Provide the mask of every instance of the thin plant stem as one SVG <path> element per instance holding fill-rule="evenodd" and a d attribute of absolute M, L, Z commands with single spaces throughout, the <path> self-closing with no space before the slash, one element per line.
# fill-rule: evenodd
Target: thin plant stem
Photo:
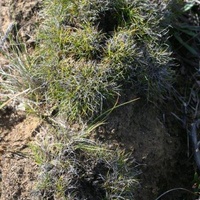
<path fill-rule="evenodd" d="M 159 200 L 160 199 L 167 194 L 174 191 L 181 190 L 189 193 L 193 195 L 197 196 L 197 194 L 187 189 L 183 188 L 175 188 L 171 189 L 165 192 L 155 199 L 155 200 Z"/>

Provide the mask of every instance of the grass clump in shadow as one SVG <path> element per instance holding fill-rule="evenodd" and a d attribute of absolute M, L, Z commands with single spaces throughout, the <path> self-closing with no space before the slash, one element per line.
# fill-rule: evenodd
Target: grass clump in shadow
<path fill-rule="evenodd" d="M 171 2 L 168 8 L 169 12 L 169 16 L 165 23 L 168 23 L 170 26 L 169 34 L 170 36 L 169 40 L 173 55 L 177 64 L 175 68 L 176 74 L 176 82 L 174 85 L 174 89 L 173 94 L 177 101 L 181 105 L 188 107 L 187 113 L 193 117 L 190 119 L 198 119 L 197 110 L 199 109 L 199 105 L 198 101 L 199 97 L 199 80 L 200 46 L 200 3 L 197 1 L 181 1 L 175 0 Z M 187 125 L 182 121 L 184 127 Z M 183 113 L 186 111 L 182 111 Z"/>
<path fill-rule="evenodd" d="M 169 8 L 171 10 L 171 14 L 168 21 L 171 27 L 170 30 L 171 37 L 170 39 L 171 45 L 178 61 L 184 68 L 185 73 L 190 73 L 195 71 L 195 68 L 199 68 L 199 64 L 200 52 L 199 48 L 200 44 L 199 33 L 200 35 L 200 19 L 199 21 L 200 13 L 200 4 L 198 1 L 180 2 L 176 0 Z"/>

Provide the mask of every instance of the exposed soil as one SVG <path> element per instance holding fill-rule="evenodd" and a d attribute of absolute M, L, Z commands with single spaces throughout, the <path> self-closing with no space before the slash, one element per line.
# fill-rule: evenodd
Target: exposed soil
<path fill-rule="evenodd" d="M 112 144 L 117 143 L 122 147 L 132 151 L 137 165 L 137 169 L 141 172 L 138 178 L 140 181 L 140 186 L 136 193 L 135 200 L 153 200 L 168 189 L 184 187 L 191 191 L 194 171 L 193 172 L 192 160 L 187 157 L 187 133 L 170 113 L 175 109 L 175 105 L 166 105 L 161 112 L 155 105 L 148 104 L 141 99 L 135 103 L 124 106 L 115 110 L 110 116 L 106 125 L 98 129 L 98 138 L 102 141 Z M 8 107 L 0 112 L 0 177 L 1 185 L 0 196 L 2 200 L 12 200 L 16 199 L 21 200 L 35 199 L 31 194 L 34 187 L 37 176 L 37 166 L 32 159 L 30 150 L 27 146 L 31 140 L 34 140 L 35 131 L 41 122 L 37 117 L 31 116 L 26 116 L 24 113 L 12 110 L 12 107 Z M 33 42 L 34 29 L 37 22 L 37 12 L 40 7 L 40 0 L 10 0 L 12 1 L 1 0 L 1 5 L 0 9 L 1 17 L 1 24 L 0 28 L 3 36 L 11 22 L 16 21 L 21 34 L 25 41 L 29 43 Z M 169 194 L 162 198 L 167 200 L 178 199 L 193 199 L 191 195 L 178 191 Z M 0 54 L 0 62 L 1 68 L 8 63 Z M 131 95 L 127 95 L 127 100 L 131 98 Z"/>
<path fill-rule="evenodd" d="M 27 200 L 33 198 L 30 198 L 30 194 L 34 186 L 34 181 L 36 177 L 37 166 L 32 159 L 30 149 L 29 151 L 28 145 L 34 136 L 34 132 L 40 124 L 40 120 L 36 117 L 32 116 L 27 116 L 23 113 L 18 113 L 13 111 L 7 114 L 1 112 L 0 123 L 1 124 L 0 129 L 0 162 L 1 182 L 1 186 L 0 195 L 2 200 L 21 199 Z"/>
<path fill-rule="evenodd" d="M 16 26 L 16 27 L 19 31 L 18 34 L 20 34 L 26 41 L 28 43 L 32 40 L 34 35 L 35 29 L 37 27 L 38 19 L 38 11 L 40 10 L 41 6 L 41 0 L 33 0 L 35 1 L 27 0 L 28 1 L 20 0 L 16 0 L 18 1 L 12 0 L 9 1 L 3 0 L 1 2 L 0 8 L 1 10 L 1 26 L 0 28 L 1 32 L 5 33 L 10 24 L 14 22 Z"/>
<path fill-rule="evenodd" d="M 188 148 L 187 145 L 187 134 L 186 132 L 170 113 L 176 109 L 169 105 L 161 111 L 154 105 L 145 103 L 142 99 L 131 105 L 127 105 L 114 111 L 114 113 L 109 117 L 107 125 L 99 129 L 99 137 L 105 142 L 109 142 L 111 143 L 116 142 L 124 148 L 128 150 L 132 150 L 135 160 L 141 172 L 139 176 L 140 186 L 136 193 L 135 199 L 145 200 L 154 199 L 167 190 L 174 188 L 179 188 L 181 187 L 191 189 L 194 172 L 193 171 L 192 160 L 188 158 L 187 153 Z M 194 199 L 191 195 L 177 190 L 176 192 L 170 193 L 161 199 L 173 200 L 176 199 Z"/>
<path fill-rule="evenodd" d="M 37 117 L 31 116 L 26 116 L 25 113 L 17 111 L 13 108 L 13 101 L 11 104 L 0 110 L 0 199 L 3 200 L 16 200 L 14 199 L 27 200 L 32 199 L 31 194 L 35 184 L 35 180 L 37 176 L 37 166 L 34 162 L 31 156 L 31 152 L 29 148 L 27 148 L 29 143 L 33 138 L 34 132 L 41 122 Z M 23 38 L 27 43 L 31 43 L 33 38 L 31 37 L 34 33 L 34 28 L 37 21 L 37 11 L 39 7 L 39 0 L 34 1 L 30 0 L 23 1 L 21 0 L 17 1 L 13 0 L 9 1 L 4 0 L 0 2 L 0 27 L 1 39 L 3 38 L 8 28 L 11 23 L 15 22 L 17 28 L 20 29 L 20 33 Z M 5 58 L 0 54 L 0 67 L 6 67 L 7 64 L 9 64 Z M 2 100 L 3 96 L 0 96 L 0 100 Z M 0 81 L 4 81 L 1 79 L 0 77 Z"/>

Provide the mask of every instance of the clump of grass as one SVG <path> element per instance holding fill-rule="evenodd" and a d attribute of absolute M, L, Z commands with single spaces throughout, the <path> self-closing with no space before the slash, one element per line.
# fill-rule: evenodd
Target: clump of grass
<path fill-rule="evenodd" d="M 112 38 L 107 41 L 107 50 L 103 62 L 107 63 L 107 68 L 109 71 L 108 75 L 112 76 L 116 82 L 124 84 L 128 83 L 132 85 L 136 92 L 139 92 L 140 95 L 144 95 L 150 99 L 154 96 L 164 99 L 171 86 L 173 82 L 173 70 L 171 69 L 172 65 L 172 62 L 169 62 L 169 58 L 170 54 L 168 50 L 168 46 L 163 44 L 158 44 L 156 40 L 152 40 L 151 43 L 145 40 L 141 43 L 138 44 L 137 40 L 135 39 L 136 35 L 136 31 L 133 27 L 128 29 L 122 29 L 115 33 Z"/>
<path fill-rule="evenodd" d="M 104 104 L 115 99 L 121 94 L 123 89 L 128 87 L 137 95 L 145 96 L 148 99 L 163 99 L 170 88 L 173 80 L 173 73 L 171 69 L 171 63 L 170 52 L 162 37 L 165 31 L 161 31 L 160 22 L 164 15 L 164 9 L 160 7 L 148 0 L 144 1 L 117 0 L 117 1 L 108 0 L 104 1 L 98 0 L 75 1 L 57 0 L 52 1 L 44 0 L 44 9 L 41 13 L 41 18 L 44 19 L 40 26 L 39 31 L 36 37 L 36 48 L 31 56 L 26 57 L 24 61 L 29 60 L 28 64 L 22 60 L 18 68 L 10 70 L 9 74 L 17 73 L 22 76 L 20 70 L 24 71 L 24 65 L 28 69 L 28 73 L 22 77 L 22 81 L 16 86 L 21 89 L 30 87 L 33 92 L 32 100 L 36 101 L 39 106 L 38 110 L 42 110 L 53 107 L 59 108 L 59 112 L 66 113 L 65 118 L 71 121 L 75 121 L 79 119 L 91 119 L 102 111 Z M 10 76 L 6 73 L 6 78 L 12 86 L 16 83 L 9 80 Z"/>
<path fill-rule="evenodd" d="M 38 54 L 41 60 L 39 63 L 41 72 L 47 81 L 49 85 L 47 93 L 50 98 L 58 100 L 60 109 L 71 114 L 70 118 L 74 119 L 78 116 L 92 116 L 100 111 L 104 102 L 110 99 L 115 99 L 123 85 L 132 85 L 135 92 L 150 98 L 157 96 L 164 98 L 172 83 L 172 75 L 170 53 L 166 44 L 162 41 L 159 26 L 160 20 L 154 13 L 155 11 L 160 12 L 159 8 L 154 5 L 149 6 L 147 2 L 134 2 L 123 0 L 119 0 L 115 2 L 108 0 L 106 2 L 89 0 L 76 2 L 70 1 L 60 1 L 46 2 L 49 6 L 44 15 L 47 19 L 41 27 L 38 37 L 40 42 Z M 109 30 L 106 26 L 112 27 Z"/>
<path fill-rule="evenodd" d="M 28 100 L 28 99 L 36 104 L 40 101 L 37 99 L 39 91 L 41 90 L 43 82 L 39 82 L 36 77 L 37 77 L 37 73 L 34 69 L 34 58 L 30 56 L 29 55 L 27 51 L 26 46 L 22 44 L 20 45 L 19 45 L 12 41 L 10 44 L 8 49 L 4 49 L 2 52 L 8 61 L 9 59 L 9 64 L 4 67 L 0 67 L 0 74 L 2 79 L 1 86 L 1 92 L 4 93 L 4 96 L 7 95 L 7 101 L 9 102 L 8 104 L 18 99 L 22 99 L 20 101 L 25 98 Z"/>
<path fill-rule="evenodd" d="M 102 68 L 101 64 L 94 62 L 89 61 L 87 62 L 83 60 L 76 61 L 69 59 L 67 59 L 62 61 L 59 65 L 61 71 L 55 74 L 51 73 L 47 80 L 50 80 L 48 93 L 46 94 L 52 99 L 59 99 L 60 101 L 59 108 L 61 112 L 66 110 L 70 114 L 70 118 L 74 119 L 78 116 L 88 116 L 88 118 L 93 115 L 95 111 L 99 110 L 102 106 L 104 100 L 109 98 L 113 98 L 114 95 L 117 95 L 118 91 L 118 87 L 114 81 L 107 81 L 105 72 L 100 68 Z M 61 75 L 64 78 L 60 79 Z"/>
<path fill-rule="evenodd" d="M 55 134 L 51 134 L 47 129 L 43 129 L 43 131 L 47 131 L 46 135 L 42 140 L 37 148 L 32 148 L 35 152 L 36 159 L 40 165 L 40 169 L 41 169 L 38 182 L 38 186 L 36 192 L 40 198 L 45 199 L 53 198 L 60 199 L 95 199 L 100 200 L 105 199 L 109 200 L 125 198 L 126 199 L 134 199 L 134 189 L 137 184 L 136 176 L 137 172 L 133 168 L 133 163 L 130 156 L 119 149 L 108 149 L 108 147 L 104 145 L 87 138 L 88 132 L 87 130 L 81 130 L 78 134 L 74 132 L 72 137 L 70 138 L 71 133 L 68 133 L 60 131 Z M 41 153 L 37 154 L 39 150 Z M 41 157 L 37 158 L 39 154 Z M 64 133 L 65 137 L 62 137 Z M 68 138 L 66 139 L 67 134 Z"/>

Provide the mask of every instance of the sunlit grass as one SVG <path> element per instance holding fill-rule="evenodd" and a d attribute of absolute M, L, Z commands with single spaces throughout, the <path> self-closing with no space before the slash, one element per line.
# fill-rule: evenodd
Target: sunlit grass
<path fill-rule="evenodd" d="M 61 130 L 53 134 L 47 129 L 43 129 L 41 133 L 45 135 L 40 140 L 39 145 L 32 145 L 33 154 L 41 169 L 38 179 L 38 185 L 36 191 L 37 196 L 44 199 L 50 198 L 53 196 L 58 198 L 71 199 L 95 198 L 96 199 L 107 199 L 107 200 L 124 198 L 129 199 L 134 199 L 134 190 L 138 183 L 136 178 L 137 172 L 133 169 L 134 165 L 133 160 L 130 155 L 121 150 L 117 147 L 114 149 L 110 149 L 105 145 L 87 138 L 88 132 L 94 129 L 83 129 L 78 132 L 73 132 L 73 136 L 69 137 L 71 131 L 70 129 L 61 131 Z"/>

